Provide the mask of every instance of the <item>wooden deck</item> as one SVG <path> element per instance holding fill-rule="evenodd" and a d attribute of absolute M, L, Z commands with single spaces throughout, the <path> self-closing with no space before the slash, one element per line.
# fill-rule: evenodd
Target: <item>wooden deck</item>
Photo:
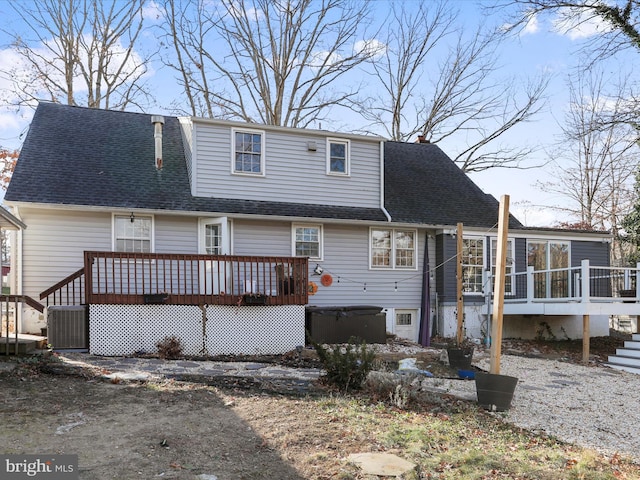
<path fill-rule="evenodd" d="M 86 251 L 84 255 L 84 267 L 75 272 L 40 294 L 40 298 L 48 305 L 113 304 L 229 305 L 305 305 L 308 301 L 308 259 L 304 257 L 276 257 L 178 254 L 131 253 Z"/>

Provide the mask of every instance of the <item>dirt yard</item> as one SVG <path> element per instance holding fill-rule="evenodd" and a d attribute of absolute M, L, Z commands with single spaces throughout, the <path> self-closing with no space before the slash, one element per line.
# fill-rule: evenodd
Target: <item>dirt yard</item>
<path fill-rule="evenodd" d="M 335 394 L 313 391 L 303 396 L 263 391 L 232 379 L 223 384 L 209 385 L 198 383 L 168 381 L 153 383 L 109 383 L 96 377 L 94 372 L 27 360 L 13 370 L 0 373 L 0 398 L 2 427 L 0 437 L 0 452 L 5 453 L 26 453 L 79 454 L 80 479 L 209 479 L 225 480 L 248 479 L 363 479 L 357 467 L 344 460 L 349 453 L 377 451 L 397 451 L 397 440 L 389 440 L 388 434 L 400 418 L 411 424 L 423 424 L 430 419 L 454 414 L 436 404 L 418 412 L 408 413 L 378 406 L 369 400 L 341 398 L 339 407 Z M 513 344 L 509 348 L 535 354 L 558 353 L 557 348 L 538 344 Z M 447 407 L 458 411 L 471 408 L 449 398 Z M 554 447 L 561 452 L 572 451 L 571 446 Z M 567 348 L 562 354 L 580 356 Z M 496 475 L 484 478 L 522 478 Z M 531 478 L 565 478 L 560 476 L 541 476 Z M 594 354 L 599 355 L 598 346 L 594 344 Z M 422 478 L 455 478 L 423 476 Z M 639 478 L 632 475 L 617 478 Z"/>

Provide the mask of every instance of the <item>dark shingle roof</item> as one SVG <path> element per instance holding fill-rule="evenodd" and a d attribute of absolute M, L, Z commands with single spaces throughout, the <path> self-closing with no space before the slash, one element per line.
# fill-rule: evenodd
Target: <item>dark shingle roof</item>
<path fill-rule="evenodd" d="M 40 103 L 35 113 L 11 182 L 5 197 L 7 201 L 165 210 L 230 213 L 354 220 L 385 221 L 386 217 L 380 209 L 227 199 L 192 197 L 190 188 L 178 118 L 166 116 L 163 131 L 163 168 L 159 173 L 154 166 L 154 142 L 151 115 L 67 106 L 53 103 Z"/>
<path fill-rule="evenodd" d="M 493 196 L 486 194 L 465 175 L 454 162 L 435 144 L 415 143 L 385 142 L 385 202 L 386 208 L 395 222 L 417 223 L 435 225 L 454 225 L 461 221 L 465 226 L 491 228 L 497 224 L 498 218 L 499 203 Z M 509 224 L 509 228 L 521 228 L 522 224 L 511 215 Z"/>
<path fill-rule="evenodd" d="M 278 202 L 196 197 L 191 194 L 179 122 L 176 117 L 166 117 L 163 129 L 163 170 L 157 171 L 154 164 L 153 125 L 149 114 L 82 108 L 42 102 L 37 108 L 12 179 L 5 197 L 7 201 L 120 208 L 268 215 L 290 217 L 376 221 L 387 221 L 382 209 L 318 205 Z M 436 145 L 385 142 L 385 191 L 386 207 L 395 222 L 435 225 L 453 225 L 462 221 L 466 226 L 491 227 L 497 222 L 498 202 L 494 197 L 484 194 Z M 521 227 L 520 223 L 512 218 L 510 227 Z"/>

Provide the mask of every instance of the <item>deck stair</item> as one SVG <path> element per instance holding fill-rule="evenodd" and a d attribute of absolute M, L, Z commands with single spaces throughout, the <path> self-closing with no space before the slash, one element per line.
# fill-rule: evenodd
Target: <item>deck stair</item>
<path fill-rule="evenodd" d="M 612 368 L 633 373 L 640 374 L 640 334 L 633 334 L 631 341 L 624 341 L 624 347 L 616 349 L 616 354 L 608 356 L 608 365 Z"/>
<path fill-rule="evenodd" d="M 47 344 L 47 338 L 42 336 L 25 334 L 19 334 L 17 342 L 17 354 L 20 355 L 37 353 L 37 351 L 45 349 Z M 14 334 L 10 334 L 8 341 L 6 336 L 0 338 L 0 355 L 12 355 L 16 354 L 16 339 Z"/>

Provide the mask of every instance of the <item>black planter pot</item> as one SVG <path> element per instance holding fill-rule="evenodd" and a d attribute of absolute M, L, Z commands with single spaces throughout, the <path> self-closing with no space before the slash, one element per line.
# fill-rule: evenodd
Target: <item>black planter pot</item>
<path fill-rule="evenodd" d="M 475 376 L 476 387 L 478 404 L 485 409 L 493 411 L 504 411 L 509 409 L 518 380 L 518 378 L 509 376 L 496 374 L 477 372 Z"/>
<path fill-rule="evenodd" d="M 467 347 L 463 348 L 447 348 L 449 363 L 452 368 L 467 370 L 471 367 L 473 357 L 474 347 Z"/>
<path fill-rule="evenodd" d="M 265 295 L 259 294 L 245 294 L 243 297 L 243 304 L 246 305 L 265 305 L 267 302 L 267 298 Z"/>

